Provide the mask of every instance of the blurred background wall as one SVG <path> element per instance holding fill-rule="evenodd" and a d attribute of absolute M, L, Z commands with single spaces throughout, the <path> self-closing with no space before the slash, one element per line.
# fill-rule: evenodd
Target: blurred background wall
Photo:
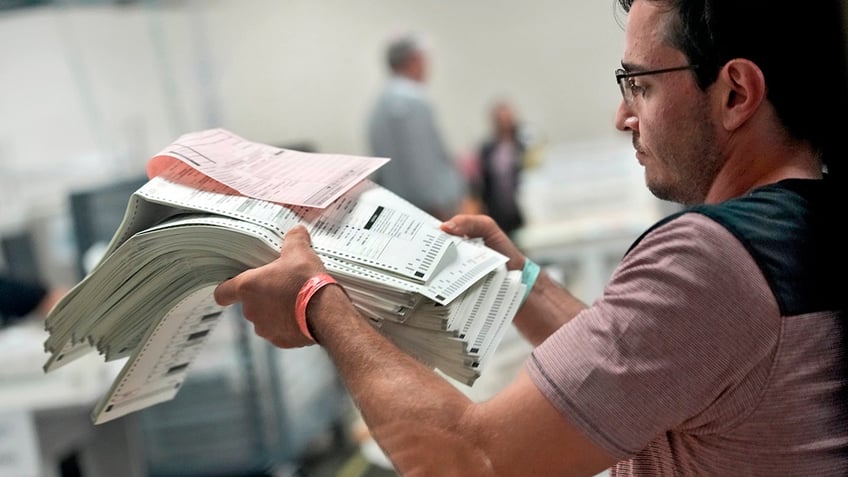
<path fill-rule="evenodd" d="M 310 143 L 317 151 L 365 154 L 365 122 L 370 105 L 387 74 L 382 57 L 384 41 L 393 33 L 411 29 L 425 35 L 432 48 L 429 89 L 449 146 L 458 157 L 477 145 L 488 126 L 486 112 L 496 94 L 511 97 L 537 136 L 553 144 L 613 135 L 612 119 L 620 97 L 611 74 L 619 60 L 623 31 L 612 1 L 540 0 L 530 3 L 505 0 L 467 0 L 460 2 L 423 2 L 411 0 L 237 0 L 62 0 L 56 1 L 0 0 L 0 165 L 0 234 L 23 228 L 35 229 L 41 255 L 51 262 L 46 279 L 65 281 L 74 260 L 64 218 L 67 192 L 141 174 L 146 160 L 184 132 L 221 126 L 252 140 L 277 144 Z"/>

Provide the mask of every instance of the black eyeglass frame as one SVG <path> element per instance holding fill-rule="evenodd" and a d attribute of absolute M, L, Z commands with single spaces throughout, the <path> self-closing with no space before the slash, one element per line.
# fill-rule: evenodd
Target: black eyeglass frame
<path fill-rule="evenodd" d="M 635 96 L 632 91 L 631 85 L 627 85 L 629 93 L 625 91 L 625 85 L 623 81 L 634 77 L 660 74 L 678 71 L 698 69 L 699 65 L 694 64 L 651 70 L 628 72 L 622 68 L 614 70 L 616 81 L 621 91 L 622 96 L 626 103 L 630 104 Z"/>

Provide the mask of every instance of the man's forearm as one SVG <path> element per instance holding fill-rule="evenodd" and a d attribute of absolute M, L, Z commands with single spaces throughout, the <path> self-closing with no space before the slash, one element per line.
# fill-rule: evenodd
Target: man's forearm
<path fill-rule="evenodd" d="M 522 334 L 534 347 L 538 345 L 554 332 L 584 309 L 586 305 L 560 286 L 547 273 L 541 272 L 526 301 L 517 314 L 513 322 Z"/>
<path fill-rule="evenodd" d="M 360 410 L 372 434 L 403 474 L 428 471 L 420 475 L 448 475 L 429 473 L 438 470 L 450 460 L 452 469 L 487 468 L 486 458 L 475 439 L 479 432 L 467 418 L 473 403 L 443 378 L 393 345 L 358 314 L 339 288 L 327 287 L 310 301 L 308 312 L 309 321 L 318 342 L 325 347 L 340 373 L 354 401 Z"/>

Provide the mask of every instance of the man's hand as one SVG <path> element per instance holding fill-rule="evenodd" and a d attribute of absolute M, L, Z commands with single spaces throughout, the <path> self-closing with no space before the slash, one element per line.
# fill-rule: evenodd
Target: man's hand
<path fill-rule="evenodd" d="M 255 333 L 278 347 L 285 348 L 302 347 L 313 343 L 300 332 L 295 319 L 295 306 L 297 294 L 305 282 L 314 275 L 325 272 L 324 265 L 311 248 L 310 236 L 304 226 L 296 226 L 286 234 L 279 258 L 267 265 L 246 271 L 222 283 L 216 288 L 214 296 L 217 303 L 221 305 L 228 305 L 241 301 L 243 316 L 254 324 Z"/>
<path fill-rule="evenodd" d="M 461 214 L 453 217 L 441 225 L 441 229 L 446 233 L 473 238 L 482 238 L 488 247 L 508 257 L 507 270 L 519 270 L 523 268 L 525 256 L 499 227 L 491 217 L 484 215 L 475 215 Z"/>

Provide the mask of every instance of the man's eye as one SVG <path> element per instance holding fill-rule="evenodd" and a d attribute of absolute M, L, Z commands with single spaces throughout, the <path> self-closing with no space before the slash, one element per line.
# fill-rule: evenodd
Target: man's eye
<path fill-rule="evenodd" d="M 628 85 L 633 97 L 639 96 L 643 95 L 645 91 L 645 87 L 641 85 L 637 84 L 635 78 L 628 78 Z"/>

